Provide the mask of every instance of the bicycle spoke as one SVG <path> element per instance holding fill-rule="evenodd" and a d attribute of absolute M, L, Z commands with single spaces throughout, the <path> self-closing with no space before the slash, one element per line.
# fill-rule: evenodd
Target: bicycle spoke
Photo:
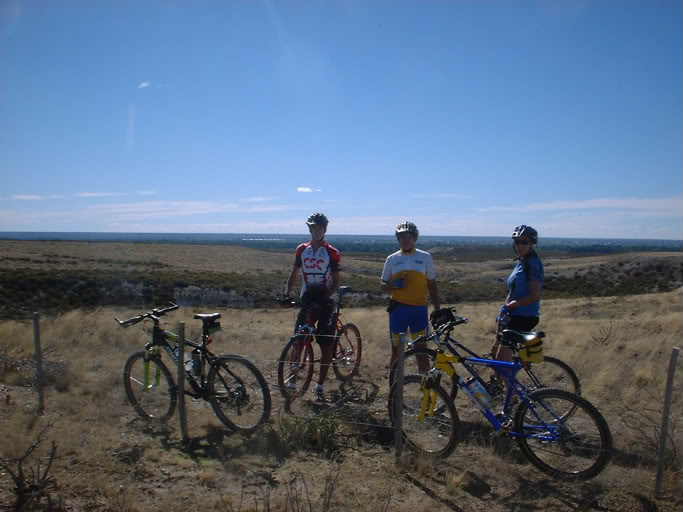
<path fill-rule="evenodd" d="M 362 351 L 362 343 L 360 333 L 357 327 L 353 324 L 349 323 L 339 330 L 334 342 L 334 351 L 332 364 L 336 377 L 340 380 L 345 380 L 354 375 L 358 372 L 360 364 Z"/>
<path fill-rule="evenodd" d="M 169 371 L 157 356 L 151 357 L 145 364 L 145 352 L 139 351 L 130 356 L 124 367 L 124 386 L 128 400 L 140 416 L 151 421 L 165 421 L 173 415 L 177 401 L 175 385 Z M 145 372 L 153 378 L 145 379 Z M 145 381 L 149 383 L 145 386 Z"/>
<path fill-rule="evenodd" d="M 265 380 L 256 367 L 247 360 L 239 356 L 226 355 L 218 358 L 213 364 L 208 376 L 209 400 L 217 416 L 230 428 L 245 431 L 253 431 L 268 418 L 270 411 L 270 394 Z"/>
<path fill-rule="evenodd" d="M 520 447 L 531 462 L 544 472 L 560 478 L 591 478 L 600 472 L 609 461 L 611 449 L 611 435 L 604 419 L 592 405 L 580 397 L 566 391 L 557 389 L 543 389 L 528 395 L 533 404 L 521 404 L 516 414 L 515 423 Z M 563 416 L 562 412 L 571 407 L 575 410 L 570 416 Z"/>
<path fill-rule="evenodd" d="M 278 379 L 278 385 L 282 394 L 287 400 L 291 400 L 303 394 L 307 390 L 313 375 L 313 366 L 315 362 L 313 352 L 311 345 L 307 343 L 305 338 L 297 337 L 293 337 L 284 348 L 279 360 L 277 369 Z"/>
<path fill-rule="evenodd" d="M 446 457 L 454 450 L 457 440 L 456 436 L 459 423 L 457 414 L 448 395 L 442 388 L 438 387 L 436 392 L 428 394 L 430 401 L 427 405 L 426 414 L 422 416 L 422 408 L 424 396 L 424 390 L 422 384 L 422 375 L 409 375 L 404 378 L 402 416 L 403 434 L 408 445 L 420 452 Z M 394 407 L 396 397 L 394 395 L 396 389 L 394 386 L 390 399 L 390 407 Z M 392 409 L 391 415 L 393 423 L 395 413 Z"/>

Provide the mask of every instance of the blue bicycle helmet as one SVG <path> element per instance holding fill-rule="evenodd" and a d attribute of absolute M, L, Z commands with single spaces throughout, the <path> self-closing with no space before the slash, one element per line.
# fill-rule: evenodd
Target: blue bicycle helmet
<path fill-rule="evenodd" d="M 525 236 L 529 238 L 532 244 L 537 244 L 538 238 L 538 234 L 536 230 L 530 226 L 525 225 L 521 225 L 514 228 L 512 235 L 513 240 L 521 237 Z"/>

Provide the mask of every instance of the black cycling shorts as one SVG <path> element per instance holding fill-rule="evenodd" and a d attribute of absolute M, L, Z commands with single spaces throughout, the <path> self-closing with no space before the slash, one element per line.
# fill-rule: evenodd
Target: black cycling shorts
<path fill-rule="evenodd" d="M 539 322 L 539 316 L 519 316 L 511 315 L 509 324 L 504 327 L 508 329 L 525 332 L 529 332 L 533 330 L 537 326 Z"/>
<path fill-rule="evenodd" d="M 316 305 L 311 311 L 309 319 L 313 322 L 315 328 L 314 332 L 317 343 L 321 345 L 332 343 L 334 339 L 334 326 L 332 324 L 334 309 L 334 304 L 330 302 Z M 296 331 L 298 331 L 301 325 L 306 325 L 310 307 L 304 306 L 299 312 L 296 322 Z"/>

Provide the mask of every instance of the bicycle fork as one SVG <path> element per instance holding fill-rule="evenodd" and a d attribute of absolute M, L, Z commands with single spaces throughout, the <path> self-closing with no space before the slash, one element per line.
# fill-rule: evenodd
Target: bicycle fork
<path fill-rule="evenodd" d="M 143 360 L 143 391 L 145 391 L 151 387 L 155 387 L 159 386 L 160 382 L 161 369 L 159 365 L 155 365 L 154 380 L 153 384 L 150 386 L 150 369 L 149 356 L 158 352 L 149 349 L 145 349 L 145 354 Z"/>
<path fill-rule="evenodd" d="M 420 411 L 417 418 L 419 422 L 423 422 L 426 415 L 430 416 L 434 416 L 438 396 L 437 392 L 433 388 L 433 380 L 429 377 L 425 377 L 423 381 L 423 388 L 424 392 L 422 397 Z"/>

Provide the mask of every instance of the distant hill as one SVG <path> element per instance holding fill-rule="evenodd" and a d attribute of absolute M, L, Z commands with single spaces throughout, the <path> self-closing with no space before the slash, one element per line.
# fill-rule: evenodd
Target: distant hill
<path fill-rule="evenodd" d="M 281 293 L 293 262 L 293 244 L 285 250 L 247 248 L 235 245 L 165 244 L 141 243 L 47 241 L 7 241 L 0 241 L 0 311 L 5 315 L 25 314 L 35 311 L 60 311 L 82 307 L 158 305 L 171 301 L 184 305 L 217 308 L 275 307 L 275 294 Z M 683 252 L 622 252 L 602 254 L 542 251 L 546 272 L 544 297 L 581 297 L 664 292 L 683 286 Z M 510 247 L 485 246 L 477 248 L 464 245 L 460 247 L 430 247 L 435 256 L 440 291 L 444 304 L 459 304 L 482 301 L 502 301 L 506 294 L 505 281 L 513 266 Z M 379 290 L 379 278 L 387 252 L 342 252 L 342 283 L 353 287 L 350 303 L 357 306 L 385 304 L 387 298 Z"/>

